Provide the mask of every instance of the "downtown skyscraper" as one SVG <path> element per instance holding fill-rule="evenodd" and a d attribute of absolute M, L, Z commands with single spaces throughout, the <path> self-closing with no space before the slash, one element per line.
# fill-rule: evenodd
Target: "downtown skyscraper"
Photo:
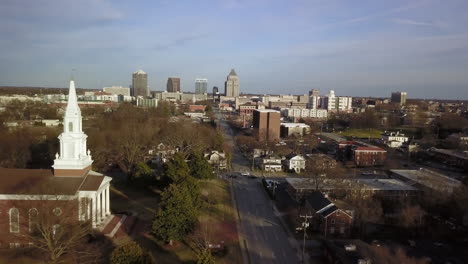
<path fill-rule="evenodd" d="M 232 97 L 238 97 L 240 92 L 239 89 L 239 79 L 234 69 L 233 68 L 227 77 L 227 79 L 225 83 L 225 96 Z"/>
<path fill-rule="evenodd" d="M 167 81 L 167 86 L 166 88 L 167 92 L 181 92 L 180 82 L 180 78 L 170 77 Z"/>
<path fill-rule="evenodd" d="M 207 93 L 208 81 L 207 79 L 196 79 L 195 82 L 195 94 L 203 94 Z"/>
<path fill-rule="evenodd" d="M 148 84 L 147 73 L 146 73 L 141 69 L 133 73 L 132 78 L 131 96 L 150 96 Z"/>

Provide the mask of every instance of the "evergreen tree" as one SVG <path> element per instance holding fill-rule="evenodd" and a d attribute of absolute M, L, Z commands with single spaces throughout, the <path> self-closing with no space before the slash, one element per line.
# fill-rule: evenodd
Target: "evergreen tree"
<path fill-rule="evenodd" d="M 177 184 L 181 182 L 190 176 L 190 169 L 184 158 L 182 154 L 178 153 L 176 153 L 171 161 L 166 164 L 165 174 L 165 177 L 169 179 L 171 183 L 175 183 Z"/>
<path fill-rule="evenodd" d="M 201 196 L 201 190 L 198 182 L 195 178 L 191 177 L 187 177 L 184 181 L 179 184 L 179 187 L 190 196 L 190 200 L 192 204 L 193 208 L 198 209 L 200 208 L 202 203 Z"/>
<path fill-rule="evenodd" d="M 136 170 L 134 175 L 134 179 L 149 179 L 152 175 L 153 171 L 152 170 L 147 164 L 143 162 L 139 162 L 137 165 Z"/>
<path fill-rule="evenodd" d="M 191 158 L 190 165 L 191 175 L 196 178 L 199 179 L 212 179 L 214 176 L 212 167 L 199 151 L 195 153 L 193 153 Z"/>
<path fill-rule="evenodd" d="M 189 193 L 183 187 L 173 184 L 172 184 L 162 193 L 161 205 L 155 216 L 152 226 L 153 233 L 159 240 L 168 241 L 171 245 L 173 240 L 182 240 L 186 235 L 192 231 L 197 220 L 197 211 L 194 207 Z"/>

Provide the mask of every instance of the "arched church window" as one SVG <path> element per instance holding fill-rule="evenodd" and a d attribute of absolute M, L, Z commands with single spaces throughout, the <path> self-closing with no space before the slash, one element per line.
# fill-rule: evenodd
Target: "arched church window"
<path fill-rule="evenodd" d="M 73 123 L 71 122 L 70 121 L 68 125 L 69 127 L 68 128 L 69 132 L 73 132 Z"/>
<path fill-rule="evenodd" d="M 31 208 L 29 211 L 29 232 L 34 232 L 36 230 L 38 222 L 38 210 L 35 208 Z"/>
<path fill-rule="evenodd" d="M 13 233 L 18 233 L 19 231 L 19 210 L 16 208 L 11 208 L 9 211 L 9 218 L 10 232 Z"/>

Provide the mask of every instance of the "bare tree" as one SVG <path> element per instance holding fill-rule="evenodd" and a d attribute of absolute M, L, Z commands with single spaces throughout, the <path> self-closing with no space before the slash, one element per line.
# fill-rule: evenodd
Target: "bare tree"
<path fill-rule="evenodd" d="M 393 250 L 386 247 L 371 246 L 366 248 L 367 249 L 363 253 L 367 259 L 372 260 L 372 263 L 387 264 L 399 263 L 412 264 L 430 264 L 429 260 L 425 259 L 419 259 L 408 256 L 405 251 L 401 248 L 397 248 Z"/>
<path fill-rule="evenodd" d="M 418 205 L 405 205 L 401 210 L 399 219 L 402 226 L 409 228 L 413 228 L 421 226 L 423 223 L 423 218 L 426 214 L 426 212 Z"/>
<path fill-rule="evenodd" d="M 325 181 L 332 179 L 336 182 L 336 178 L 337 179 L 341 178 L 339 176 L 342 171 L 335 160 L 325 155 L 321 154 L 313 155 L 310 158 L 306 159 L 305 174 L 308 178 L 314 179 L 315 187 L 316 190 L 320 190 L 322 188 Z"/>
<path fill-rule="evenodd" d="M 66 199 L 61 195 L 57 195 L 53 198 L 47 197 L 37 200 L 23 201 L 15 207 L 20 208 L 21 213 L 27 216 L 19 228 L 18 236 L 32 247 L 45 254 L 47 263 L 60 263 L 70 259 L 86 259 L 86 261 L 80 261 L 80 263 L 98 263 L 99 253 L 95 251 L 83 250 L 87 244 L 86 236 L 92 233 L 92 227 L 90 221 L 78 221 L 78 201 Z"/>

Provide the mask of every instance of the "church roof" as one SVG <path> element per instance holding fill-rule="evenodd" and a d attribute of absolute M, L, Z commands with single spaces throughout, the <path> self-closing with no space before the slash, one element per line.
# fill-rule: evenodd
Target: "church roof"
<path fill-rule="evenodd" d="M 102 175 L 95 175 L 91 172 L 85 177 L 60 177 L 54 176 L 52 170 L 44 169 L 22 169 L 0 168 L 0 194 L 7 195 L 74 195 L 78 190 L 87 191 L 94 191 L 99 188 L 104 178 Z"/>
<path fill-rule="evenodd" d="M 89 174 L 84 181 L 80 188 L 80 190 L 85 191 L 94 191 L 98 189 L 101 185 L 102 181 L 103 181 L 105 176 L 101 175 L 93 175 Z"/>

